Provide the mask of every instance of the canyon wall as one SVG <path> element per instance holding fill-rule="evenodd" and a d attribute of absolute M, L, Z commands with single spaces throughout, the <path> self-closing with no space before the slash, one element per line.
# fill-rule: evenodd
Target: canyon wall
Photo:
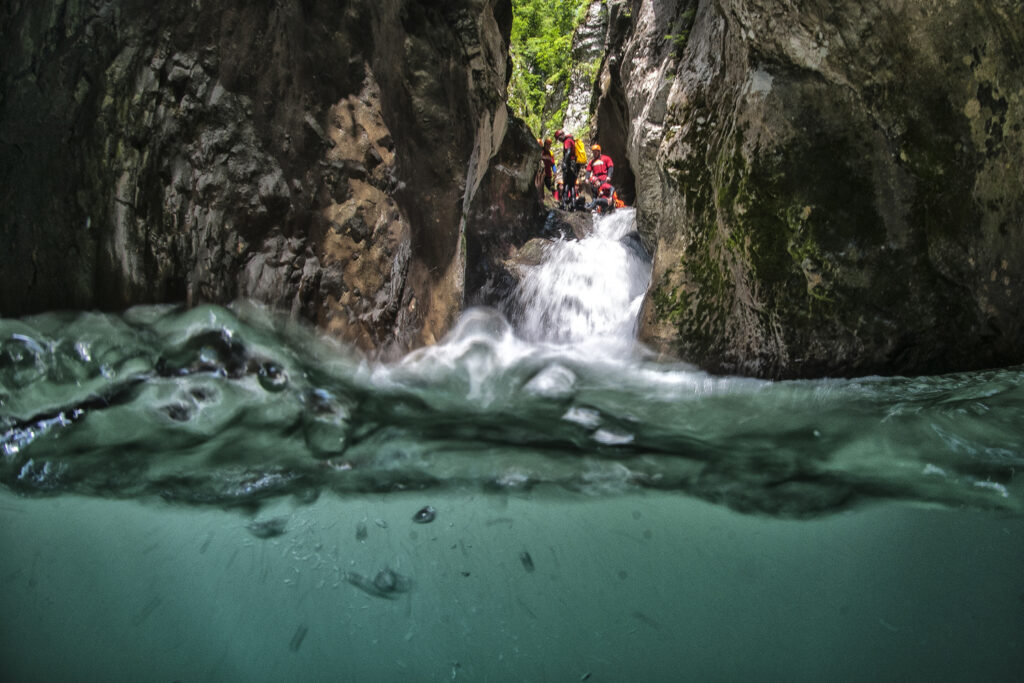
<path fill-rule="evenodd" d="M 506 0 L 327 2 L 323 0 L 285 0 L 266 7 L 234 0 L 155 6 L 136 0 L 11 0 L 0 11 L 0 235 L 4 242 L 0 315 L 20 315 L 49 309 L 116 308 L 151 302 L 223 303 L 245 296 L 289 312 L 375 353 L 397 353 L 441 338 L 466 303 L 493 301 L 502 292 L 501 258 L 535 233 L 543 215 L 535 185 L 539 149 L 505 104 L 512 5 Z M 1024 4 L 1014 0 L 873 0 L 840 4 L 815 0 L 608 0 L 601 15 L 606 48 L 598 76 L 592 132 L 616 161 L 616 182 L 627 199 L 634 189 L 641 234 L 655 256 L 654 276 L 641 323 L 640 338 L 656 348 L 716 372 L 776 377 L 942 372 L 1024 362 L 1024 320 L 1019 287 L 1024 270 Z"/>
<path fill-rule="evenodd" d="M 1024 300 L 1020 289 L 1024 268 L 1024 6 L 1016 0 L 870 0 L 841 4 L 825 0 L 610 0 L 608 52 L 599 80 L 598 129 L 602 136 L 621 135 L 636 179 L 640 229 L 656 254 L 654 277 L 643 315 L 640 337 L 655 347 L 713 371 L 772 377 L 934 373 L 1024 362 Z"/>
<path fill-rule="evenodd" d="M 334 3 L 323 0 L 288 0 L 265 4 L 234 1 L 153 4 L 134 0 L 11 0 L 0 16 L 0 203 L 0 235 L 4 242 L 0 315 L 19 315 L 51 309 L 116 308 L 151 302 L 221 303 L 248 297 L 314 322 L 334 335 L 376 352 L 399 352 L 440 338 L 463 306 L 466 274 L 489 269 L 482 252 L 466 257 L 466 232 L 479 242 L 490 228 L 481 224 L 497 191 L 522 220 L 534 220 L 539 206 L 533 181 L 539 152 L 505 105 L 511 8 L 509 0 L 468 0 L 440 3 L 393 0 Z M 499 247 L 530 229 L 511 218 L 490 241 Z"/>
<path fill-rule="evenodd" d="M 605 53 L 605 38 L 607 31 L 607 11 L 605 3 L 600 0 L 591 0 L 581 21 L 573 35 L 568 89 L 566 94 L 565 113 L 560 127 L 576 136 L 588 137 L 591 115 L 591 109 L 596 72 Z"/>

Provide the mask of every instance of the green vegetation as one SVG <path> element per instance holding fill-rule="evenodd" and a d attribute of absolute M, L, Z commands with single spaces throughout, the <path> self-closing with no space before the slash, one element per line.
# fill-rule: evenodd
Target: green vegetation
<path fill-rule="evenodd" d="M 683 51 L 689 39 L 690 33 L 695 19 L 696 13 L 696 9 L 689 9 L 680 15 L 677 23 L 680 27 L 679 32 L 670 34 L 664 36 L 665 40 L 673 44 L 673 53 L 675 58 L 681 57 Z"/>
<path fill-rule="evenodd" d="M 685 320 L 690 304 L 690 297 L 683 287 L 679 285 L 673 286 L 670 283 L 671 270 L 666 273 L 661 283 L 652 292 L 653 302 L 655 309 L 655 314 L 658 320 L 668 321 L 677 326 L 681 325 Z"/>
<path fill-rule="evenodd" d="M 589 4 L 587 0 L 513 0 L 514 16 L 510 47 L 513 69 L 509 87 L 509 103 L 515 114 L 524 120 L 539 135 L 548 133 L 559 127 L 564 114 L 571 67 L 571 43 L 574 30 L 582 19 Z M 551 103 L 558 103 L 553 111 Z"/>

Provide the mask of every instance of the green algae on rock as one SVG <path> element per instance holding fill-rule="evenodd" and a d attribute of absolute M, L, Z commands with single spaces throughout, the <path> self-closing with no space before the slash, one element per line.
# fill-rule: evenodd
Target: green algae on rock
<path fill-rule="evenodd" d="M 846 7 L 824 2 L 801 3 L 799 8 L 752 0 L 700 3 L 679 0 L 610 8 L 627 25 L 610 44 L 597 112 L 599 129 L 618 126 L 628 138 L 627 155 L 637 177 L 640 230 L 657 255 L 640 337 L 658 348 L 717 372 L 776 377 L 940 372 L 1021 362 L 1024 358 L 1021 298 L 1015 287 L 1024 273 L 1024 181 L 1019 171 L 1024 162 L 1024 55 L 1021 50 L 1024 5 L 1007 1 L 981 4 L 964 0 L 926 7 L 875 0 Z M 687 16 L 693 20 L 685 43 L 677 38 Z M 624 129 L 617 110 L 631 116 Z"/>

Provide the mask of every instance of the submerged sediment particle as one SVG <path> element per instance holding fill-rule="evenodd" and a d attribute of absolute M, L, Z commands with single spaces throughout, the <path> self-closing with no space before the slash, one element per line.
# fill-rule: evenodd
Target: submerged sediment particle
<path fill-rule="evenodd" d="M 298 652 L 302 644 L 302 643 L 308 632 L 308 627 L 304 624 L 300 624 L 297 628 L 295 633 L 292 638 L 289 645 L 289 650 L 293 652 Z"/>
<path fill-rule="evenodd" d="M 133 625 L 137 627 L 141 626 L 162 603 L 162 597 L 152 597 L 146 604 L 133 618 L 132 621 Z"/>
<path fill-rule="evenodd" d="M 288 521 L 286 517 L 278 517 L 262 520 L 254 520 L 247 525 L 247 529 L 257 538 L 266 539 L 283 535 L 286 531 Z"/>
<path fill-rule="evenodd" d="M 377 573 L 372 580 L 356 572 L 347 572 L 344 578 L 348 582 L 371 596 L 395 600 L 398 594 L 408 592 L 412 585 L 411 579 L 400 574 L 387 567 Z"/>
<path fill-rule="evenodd" d="M 379 590 L 383 592 L 393 592 L 396 588 L 398 584 L 398 577 L 391 569 L 385 569 L 378 573 L 374 579 L 374 586 Z"/>
<path fill-rule="evenodd" d="M 661 623 L 649 616 L 638 610 L 636 610 L 631 613 L 632 617 L 639 622 L 653 629 L 657 630 L 661 630 Z"/>
<path fill-rule="evenodd" d="M 531 572 L 535 571 L 535 566 L 530 553 L 526 551 L 519 552 L 519 558 L 524 568 L 527 572 Z"/>
<path fill-rule="evenodd" d="M 213 532 L 207 534 L 207 535 L 199 550 L 199 554 L 205 554 L 209 547 L 213 539 Z"/>

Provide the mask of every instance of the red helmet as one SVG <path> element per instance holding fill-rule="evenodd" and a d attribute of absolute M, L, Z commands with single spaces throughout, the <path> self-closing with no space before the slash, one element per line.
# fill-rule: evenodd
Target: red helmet
<path fill-rule="evenodd" d="M 565 136 L 565 132 L 561 129 L 560 129 L 555 132 L 555 138 L 559 140 L 560 142 Z"/>

